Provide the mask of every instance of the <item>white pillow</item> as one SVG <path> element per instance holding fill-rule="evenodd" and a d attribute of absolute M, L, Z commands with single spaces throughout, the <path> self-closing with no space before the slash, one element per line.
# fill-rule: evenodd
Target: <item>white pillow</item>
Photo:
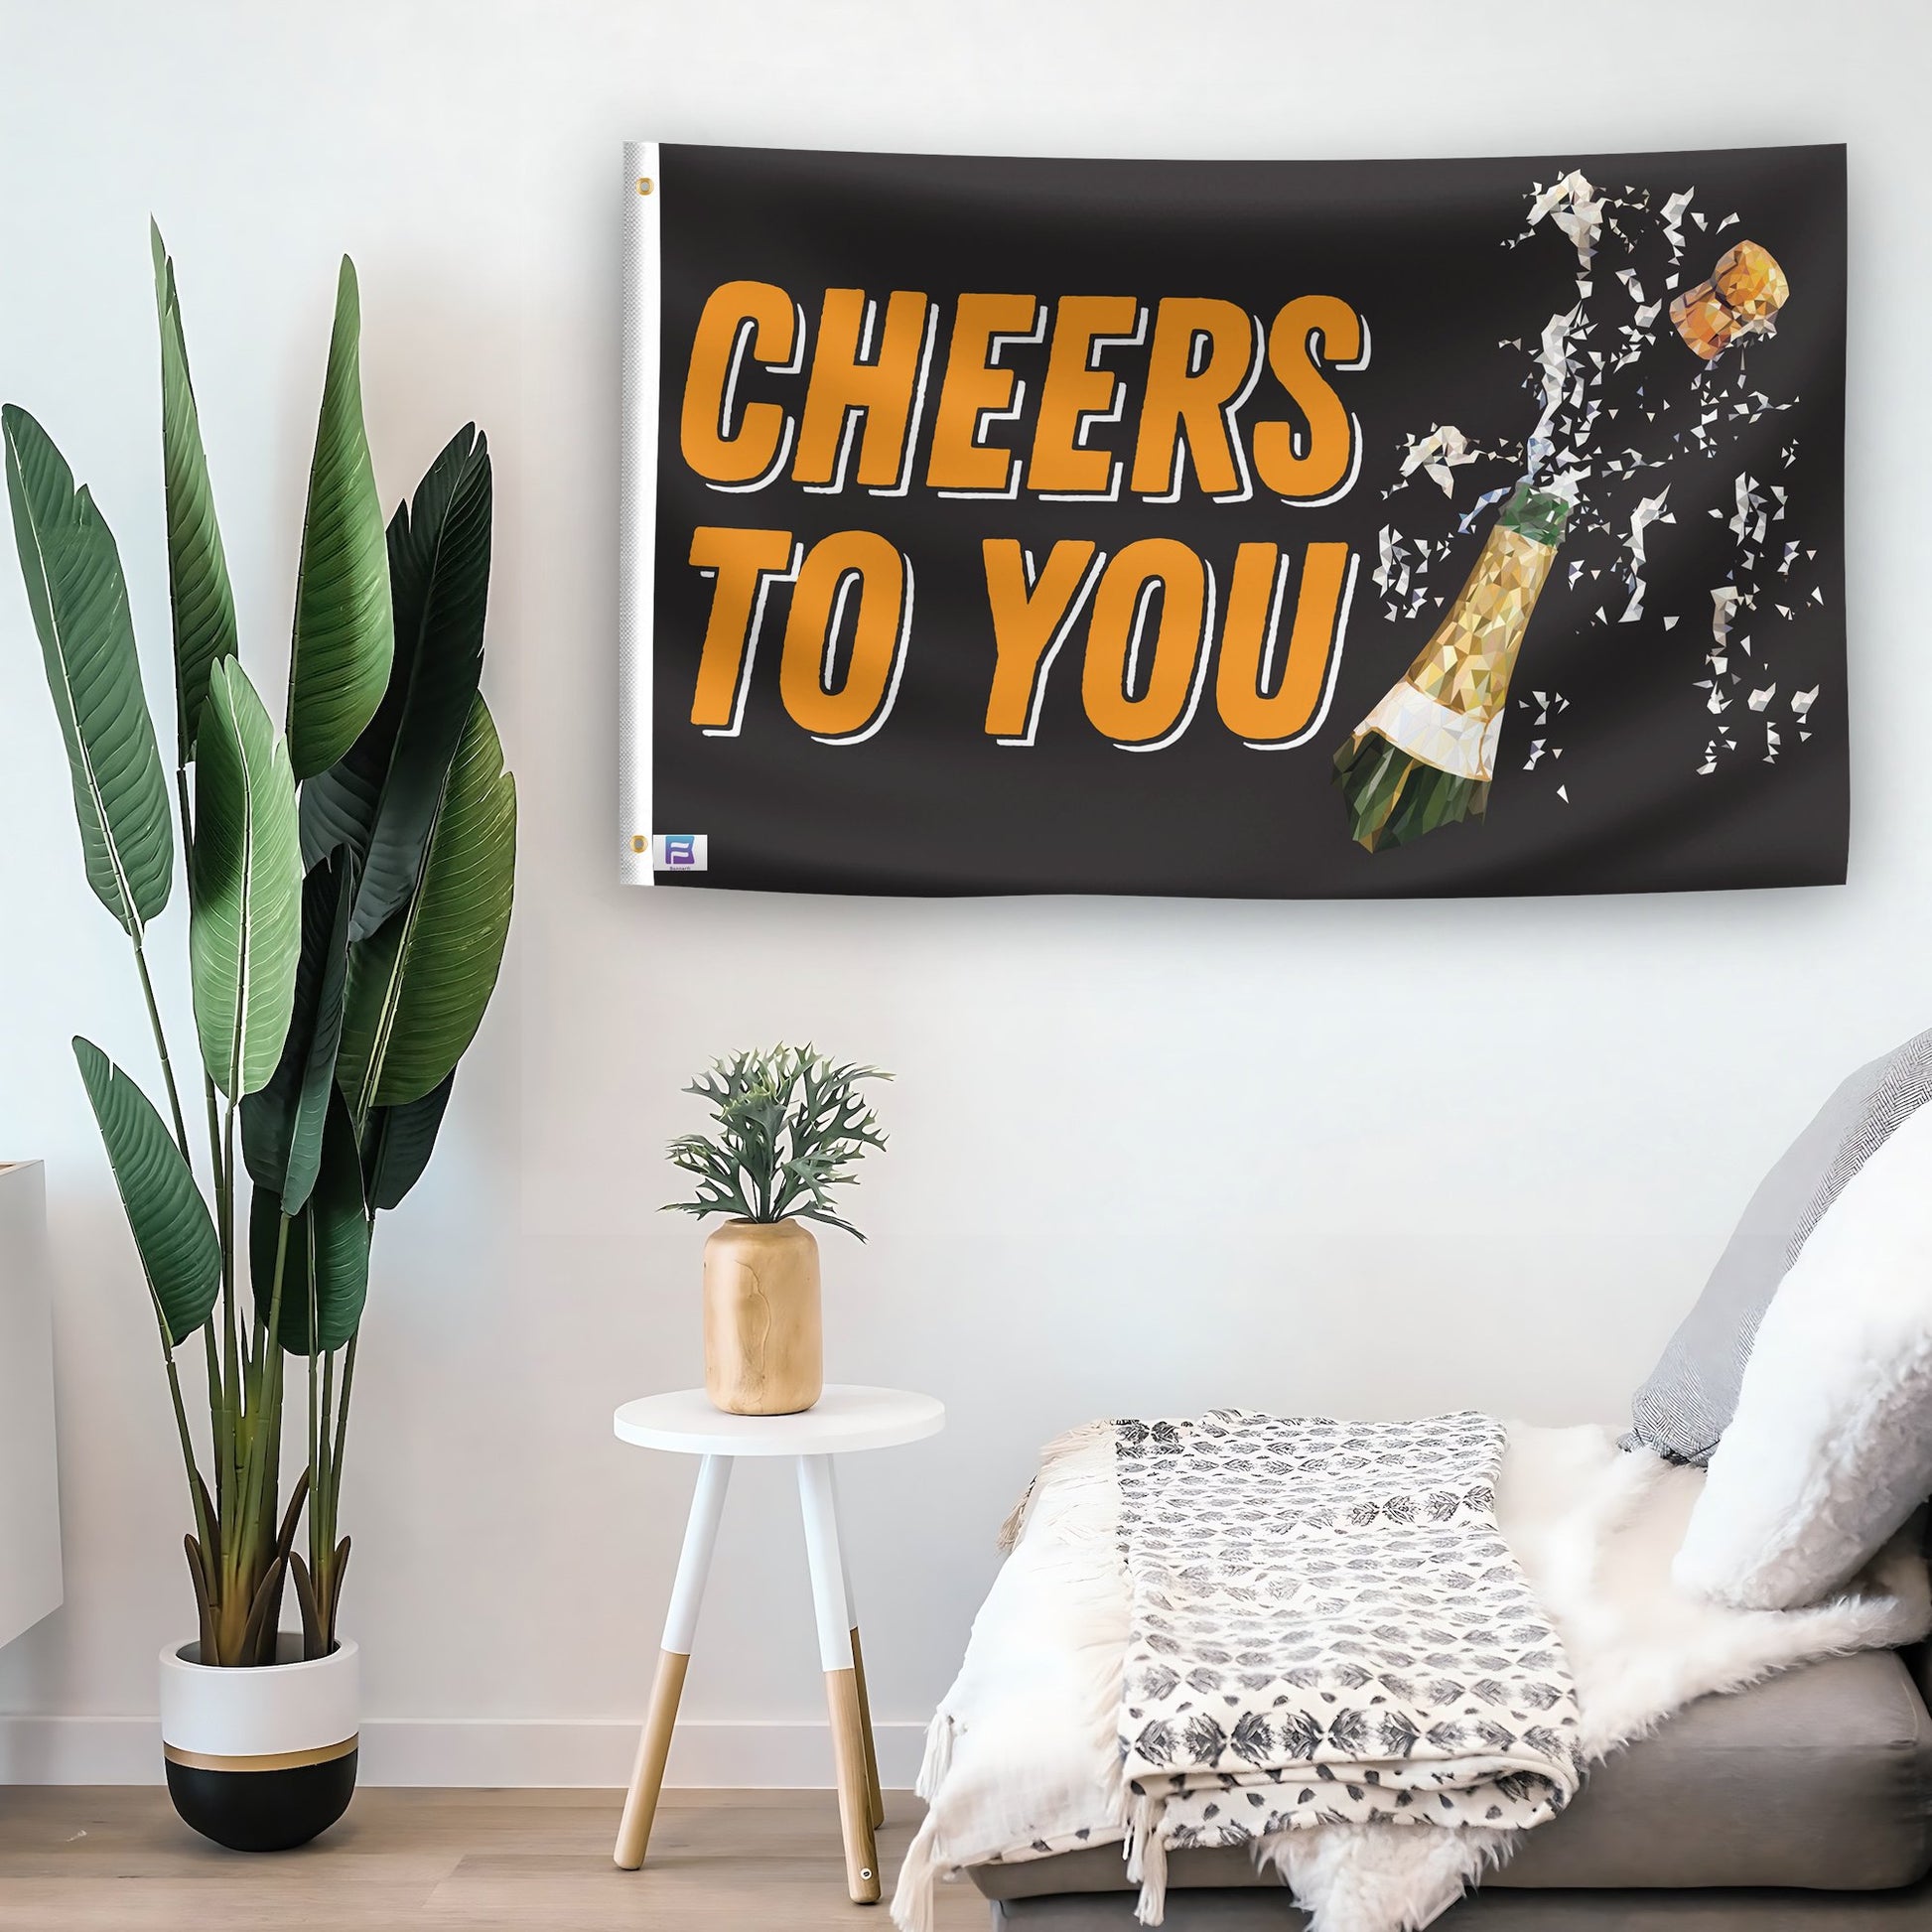
<path fill-rule="evenodd" d="M 1908 1118 L 1850 1180 L 1782 1281 L 1764 1316 L 1741 1383 L 1735 1414 L 1723 1437 L 1672 1570 L 1680 1587 L 1744 1608 L 1781 1609 L 1812 1603 L 1850 1581 L 1932 1492 L 1932 1105 Z"/>

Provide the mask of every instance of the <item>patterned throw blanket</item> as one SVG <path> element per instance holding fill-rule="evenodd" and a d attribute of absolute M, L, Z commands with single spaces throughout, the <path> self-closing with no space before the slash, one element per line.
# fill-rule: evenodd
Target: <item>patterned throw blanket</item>
<path fill-rule="evenodd" d="M 1159 1923 L 1169 1850 L 1239 1844 L 1307 1825 L 1378 1821 L 1523 1829 L 1560 1813 L 1582 1781 L 1577 1698 L 1562 1648 L 1496 1523 L 1494 1489 L 1506 1438 L 1502 1424 L 1475 1412 L 1406 1423 L 1342 1423 L 1223 1411 L 1195 1421 L 1112 1424 L 1121 1551 L 1131 1601 L 1118 1736 L 1130 1800 L 1129 1876 L 1143 1885 L 1142 1918 Z"/>

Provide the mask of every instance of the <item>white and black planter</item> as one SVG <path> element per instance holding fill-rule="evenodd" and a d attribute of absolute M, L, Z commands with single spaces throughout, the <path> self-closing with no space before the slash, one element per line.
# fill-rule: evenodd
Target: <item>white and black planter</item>
<path fill-rule="evenodd" d="M 343 1642 L 325 1659 L 301 1661 L 301 1637 L 285 1632 L 278 1640 L 276 1665 L 253 1668 L 212 1668 L 200 1664 L 198 1642 L 161 1655 L 161 1715 L 168 1786 L 178 1815 L 201 1835 L 237 1852 L 270 1852 L 307 1844 L 343 1817 L 354 1789 L 357 1759 L 358 1652 L 354 1642 Z"/>

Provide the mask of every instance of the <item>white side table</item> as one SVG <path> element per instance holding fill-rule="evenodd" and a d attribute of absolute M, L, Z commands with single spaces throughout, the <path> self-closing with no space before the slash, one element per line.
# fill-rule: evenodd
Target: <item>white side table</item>
<path fill-rule="evenodd" d="M 881 1895 L 875 1833 L 884 1816 L 856 1613 L 839 1534 L 834 1457 L 842 1453 L 898 1446 L 931 1437 L 944 1427 L 944 1405 L 922 1393 L 829 1384 L 814 1409 L 785 1417 L 738 1417 L 719 1412 L 700 1388 L 626 1402 L 614 1413 L 615 1434 L 626 1443 L 703 1457 L 674 1584 L 652 1693 L 615 1848 L 616 1864 L 633 1870 L 644 1861 L 696 1626 L 733 1465 L 739 1456 L 789 1457 L 795 1461 L 819 1644 L 830 1710 L 849 1893 L 854 1902 L 876 1903 Z"/>

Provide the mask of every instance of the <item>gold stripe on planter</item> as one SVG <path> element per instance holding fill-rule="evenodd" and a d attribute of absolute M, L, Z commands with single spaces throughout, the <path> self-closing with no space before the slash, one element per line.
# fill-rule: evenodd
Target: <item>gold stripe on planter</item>
<path fill-rule="evenodd" d="M 266 1772 L 304 1767 L 334 1761 L 357 1749 L 358 1737 L 352 1734 L 340 1742 L 302 1750 L 250 1755 L 213 1754 L 183 1749 L 164 1743 L 166 1761 L 193 1769 L 234 1772 Z"/>

